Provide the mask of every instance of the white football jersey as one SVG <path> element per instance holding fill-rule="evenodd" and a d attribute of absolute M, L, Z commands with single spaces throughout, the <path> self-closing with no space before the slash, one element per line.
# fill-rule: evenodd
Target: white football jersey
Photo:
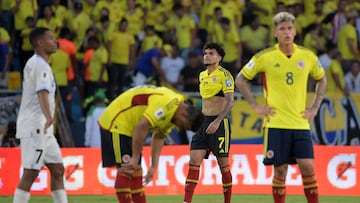
<path fill-rule="evenodd" d="M 17 130 L 16 137 L 19 138 L 32 136 L 34 134 L 44 134 L 43 130 L 45 125 L 46 119 L 41 109 L 39 101 L 38 92 L 43 90 L 48 91 L 48 98 L 51 114 L 53 117 L 55 109 L 55 96 L 56 86 L 54 77 L 50 66 L 40 55 L 34 54 L 27 62 L 24 69 L 23 74 L 23 85 L 22 98 L 20 108 L 18 115 L 17 124 Z M 53 126 L 50 126 L 47 130 L 47 136 L 53 135 Z"/>

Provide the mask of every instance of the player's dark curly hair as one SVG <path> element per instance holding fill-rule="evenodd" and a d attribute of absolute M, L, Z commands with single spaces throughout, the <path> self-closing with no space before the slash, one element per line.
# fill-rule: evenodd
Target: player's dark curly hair
<path fill-rule="evenodd" d="M 225 51 L 219 43 L 209 42 L 210 43 L 206 43 L 203 48 L 203 52 L 204 51 L 207 49 L 215 49 L 217 52 L 222 58 L 223 59 L 225 55 Z"/>
<path fill-rule="evenodd" d="M 199 130 L 204 120 L 204 115 L 199 108 L 198 108 L 194 106 L 189 105 L 187 109 L 188 117 L 188 118 L 191 124 L 192 123 L 191 127 L 191 131 L 193 131 L 195 132 Z"/>

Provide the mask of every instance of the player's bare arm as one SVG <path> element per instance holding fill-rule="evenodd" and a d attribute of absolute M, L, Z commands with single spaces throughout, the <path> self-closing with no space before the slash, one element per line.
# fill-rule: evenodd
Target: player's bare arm
<path fill-rule="evenodd" d="M 132 140 L 132 156 L 129 164 L 124 164 L 133 169 L 137 169 L 140 167 L 138 163 L 139 160 L 142 152 L 143 146 L 144 141 L 151 127 L 151 125 L 147 118 L 143 117 L 139 122 L 135 128 Z"/>
<path fill-rule="evenodd" d="M 234 93 L 232 92 L 224 94 L 224 98 L 225 102 L 223 106 L 224 106 L 222 110 L 218 115 L 216 119 L 212 122 L 211 122 L 206 130 L 207 135 L 208 134 L 212 134 L 216 132 L 219 126 L 222 121 L 230 112 L 234 102 Z M 212 108 L 214 108 L 213 106 Z"/>
<path fill-rule="evenodd" d="M 40 91 L 37 93 L 39 98 L 39 103 L 42 111 L 46 119 L 46 124 L 45 122 L 44 130 L 43 128 L 45 135 L 47 132 L 47 130 L 53 123 L 54 122 L 52 117 L 51 114 L 50 107 L 48 99 L 48 93 L 45 89 L 44 91 Z"/>
<path fill-rule="evenodd" d="M 315 95 L 313 99 L 311 107 L 306 109 L 303 113 L 303 117 L 309 121 L 313 119 L 316 115 L 326 92 L 327 80 L 325 75 L 324 77 L 319 80 L 316 82 Z"/>
<path fill-rule="evenodd" d="M 144 178 L 144 184 L 148 184 L 153 178 L 153 177 L 158 165 L 160 154 L 161 151 L 164 144 L 164 141 L 165 135 L 158 130 L 157 130 L 153 132 L 151 143 L 151 165 L 145 177 Z"/>
<path fill-rule="evenodd" d="M 250 82 L 248 79 L 243 76 L 241 72 L 237 75 L 235 82 L 235 84 L 238 89 L 242 95 L 251 106 L 256 112 L 258 114 L 266 117 L 271 116 L 275 114 L 275 109 L 272 107 L 265 105 L 261 105 L 257 103 L 255 98 L 252 93 Z"/>

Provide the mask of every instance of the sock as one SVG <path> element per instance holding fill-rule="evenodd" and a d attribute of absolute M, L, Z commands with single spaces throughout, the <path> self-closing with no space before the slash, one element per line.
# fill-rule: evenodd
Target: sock
<path fill-rule="evenodd" d="M 116 177 L 115 184 L 115 189 L 117 198 L 119 203 L 132 203 L 131 193 L 130 186 L 131 180 L 131 176 L 128 175 L 124 173 L 118 172 Z"/>
<path fill-rule="evenodd" d="M 142 173 L 142 169 L 138 169 L 140 170 L 135 171 L 132 178 L 131 183 L 131 191 L 132 199 L 134 203 L 146 203 L 146 197 L 143 189 L 142 178 L 143 180 Z"/>
<path fill-rule="evenodd" d="M 198 182 L 199 176 L 199 172 L 200 166 L 198 165 L 189 164 L 189 169 L 186 181 L 185 187 L 185 191 L 184 202 L 191 203 L 194 191 L 196 186 Z"/>
<path fill-rule="evenodd" d="M 68 202 L 67 197 L 66 191 L 63 189 L 58 189 L 56 190 L 55 190 L 51 192 L 52 198 L 54 202 L 55 203 L 66 203 Z"/>
<path fill-rule="evenodd" d="M 18 188 L 17 187 L 14 193 L 14 196 L 13 203 L 28 203 L 28 202 L 30 198 L 30 193 L 26 191 L 22 190 Z"/>
<path fill-rule="evenodd" d="M 275 177 L 273 177 L 273 181 L 272 186 L 273 192 L 272 190 L 273 195 L 274 203 L 285 203 L 286 191 L 285 183 L 285 179 L 278 179 Z"/>
<path fill-rule="evenodd" d="M 226 166 L 222 167 L 221 168 L 222 177 L 223 189 L 224 199 L 224 203 L 229 203 L 231 202 L 232 186 L 232 176 L 229 165 Z"/>
<path fill-rule="evenodd" d="M 314 175 L 306 177 L 303 177 L 304 192 L 308 203 L 319 203 L 318 194 L 318 190 L 317 183 L 316 179 Z"/>

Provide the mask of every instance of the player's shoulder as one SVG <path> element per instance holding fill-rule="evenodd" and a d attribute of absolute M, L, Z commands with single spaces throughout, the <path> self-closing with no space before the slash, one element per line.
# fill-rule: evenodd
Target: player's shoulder
<path fill-rule="evenodd" d="M 311 55 L 314 55 L 315 56 L 314 52 L 311 50 L 305 47 L 300 45 L 296 45 L 296 49 L 301 52 Z"/>
<path fill-rule="evenodd" d="M 231 75 L 229 70 L 221 66 L 219 66 L 218 71 L 223 74 L 226 75 L 230 74 Z"/>
<path fill-rule="evenodd" d="M 220 73 L 222 75 L 225 77 L 229 77 L 232 76 L 230 72 L 230 71 L 225 68 L 221 66 L 220 65 L 218 69 L 217 69 Z"/>
<path fill-rule="evenodd" d="M 266 48 L 259 52 L 254 55 L 254 58 L 259 58 L 265 55 L 271 54 L 277 50 L 275 46 L 267 48 Z"/>

